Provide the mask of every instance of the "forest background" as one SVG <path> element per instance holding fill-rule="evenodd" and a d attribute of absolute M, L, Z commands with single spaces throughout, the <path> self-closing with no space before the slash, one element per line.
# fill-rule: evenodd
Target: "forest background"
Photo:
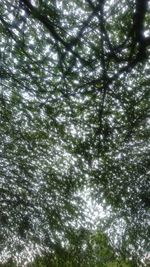
<path fill-rule="evenodd" d="M 28 266 L 80 267 L 127 266 L 148 266 L 150 227 L 150 167 L 149 139 L 150 135 L 150 71 L 149 67 L 150 39 L 150 4 L 148 0 L 116 0 L 112 1 L 104 0 L 50 0 L 2 0 L 0 4 L 0 32 L 1 36 L 0 51 L 0 114 L 1 118 L 0 157 L 0 254 L 1 266 L 11 266 L 28 264 Z"/>

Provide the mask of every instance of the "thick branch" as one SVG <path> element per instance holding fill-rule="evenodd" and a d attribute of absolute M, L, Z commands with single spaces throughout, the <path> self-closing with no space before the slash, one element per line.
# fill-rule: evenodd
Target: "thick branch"
<path fill-rule="evenodd" d="M 147 13 L 148 0 L 136 0 L 136 9 L 134 18 L 134 22 L 133 27 L 134 27 L 135 37 L 136 41 L 140 43 L 141 42 L 143 41 L 144 35 L 144 22 L 146 11 Z"/>

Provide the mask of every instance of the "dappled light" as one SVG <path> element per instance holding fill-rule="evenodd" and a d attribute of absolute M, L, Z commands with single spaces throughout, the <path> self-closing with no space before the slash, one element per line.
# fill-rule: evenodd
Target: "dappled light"
<path fill-rule="evenodd" d="M 0 51 L 0 158 L 0 266 L 57 267 L 115 267 L 148 266 L 150 251 L 149 243 L 150 211 L 150 102 L 150 61 L 149 57 L 150 47 L 150 5 L 148 0 L 122 0 L 118 1 L 98 0 L 13 0 L 1 0 L 0 5 L 0 32 L 1 36 Z"/>

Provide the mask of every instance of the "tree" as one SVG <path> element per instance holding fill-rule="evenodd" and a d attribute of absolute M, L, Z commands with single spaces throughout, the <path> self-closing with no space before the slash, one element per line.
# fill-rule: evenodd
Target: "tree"
<path fill-rule="evenodd" d="M 44 255 L 39 255 L 31 262 L 27 264 L 27 267 L 50 267 L 48 266 L 57 267 L 88 267 L 130 267 L 134 266 L 131 260 L 124 260 L 118 255 L 116 255 L 114 250 L 112 247 L 108 238 L 105 234 L 98 231 L 90 231 L 84 228 L 80 228 L 69 236 L 69 243 L 64 245 L 58 244 L 54 251 L 49 251 L 44 253 Z M 2 267 L 8 266 L 12 267 L 17 265 L 12 265 L 11 261 L 6 262 L 8 263 L 2 265 Z"/>
<path fill-rule="evenodd" d="M 149 20 L 148 11 L 149 7 L 148 0 L 124 1 L 95 1 L 88 0 L 56 1 L 4 0 L 0 5 L 0 29 L 2 40 L 0 47 L 1 64 L 0 68 L 1 90 L 0 98 L 1 106 L 1 139 L 0 218 L 1 226 L 0 241 L 0 248 L 1 254 L 24 255 L 27 247 L 37 252 L 44 249 L 54 249 L 55 245 L 62 242 L 67 242 L 67 235 L 68 227 L 75 225 L 74 229 L 85 220 L 83 200 L 81 195 L 85 187 L 90 190 L 92 197 L 103 206 L 111 206 L 114 223 L 123 221 L 122 245 L 118 244 L 124 255 L 143 255 L 148 251 L 150 194 L 149 193 L 149 121 L 149 52 L 150 40 L 148 28 Z M 113 228 L 109 222 L 107 232 Z M 101 223 L 106 230 L 106 222 Z"/>
<path fill-rule="evenodd" d="M 52 266 L 57 267 L 61 266 L 68 267 L 74 267 L 78 266 L 83 267 L 118 267 L 116 266 L 125 267 L 132 267 L 132 262 L 128 260 L 124 261 L 116 255 L 114 249 L 112 248 L 106 235 L 99 232 L 95 232 L 93 233 L 82 228 L 77 231 L 77 232 L 70 236 L 70 241 L 68 245 L 64 247 L 58 247 L 55 253 L 49 253 L 41 257 L 37 257 L 31 264 L 30 262 L 28 267 L 35 267 L 39 266 L 44 267 Z"/>

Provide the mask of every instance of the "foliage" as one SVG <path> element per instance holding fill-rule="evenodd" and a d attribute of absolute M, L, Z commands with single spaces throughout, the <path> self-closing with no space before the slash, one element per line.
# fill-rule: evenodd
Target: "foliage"
<path fill-rule="evenodd" d="M 57 252 L 57 247 L 72 241 L 68 236 L 69 228 L 73 234 L 78 227 L 86 225 L 86 206 L 81 193 L 89 189 L 92 198 L 105 207 L 111 207 L 111 214 L 107 221 L 99 219 L 99 228 L 113 238 L 115 248 L 126 258 L 135 258 L 135 263 L 149 251 L 149 225 L 150 197 L 149 170 L 150 162 L 149 143 L 150 131 L 149 122 L 150 92 L 149 53 L 150 39 L 148 27 L 149 19 L 149 5 L 148 0 L 124 1 L 92 0 L 53 1 L 39 0 L 32 1 L 28 0 L 5 0 L 0 3 L 0 31 L 1 35 L 0 54 L 0 106 L 1 126 L 0 151 L 1 155 L 0 170 L 0 248 L 1 258 L 10 257 L 22 257 L 24 262 L 31 249 L 33 256 L 47 250 Z M 117 237 L 116 224 L 121 233 L 121 237 Z"/>
<path fill-rule="evenodd" d="M 54 254 L 47 254 L 42 257 L 37 257 L 35 261 L 27 266 L 30 267 L 34 267 L 38 266 L 45 267 L 52 266 L 57 267 L 61 266 L 68 267 L 79 267 L 77 266 L 84 267 L 111 267 L 116 266 L 125 267 L 132 267 L 132 263 L 124 261 L 116 257 L 115 253 L 113 249 L 109 243 L 107 236 L 99 232 L 93 234 L 83 229 L 79 229 L 81 230 L 76 232 L 76 235 L 72 235 L 70 242 L 67 247 L 62 248 L 58 247 Z"/>

